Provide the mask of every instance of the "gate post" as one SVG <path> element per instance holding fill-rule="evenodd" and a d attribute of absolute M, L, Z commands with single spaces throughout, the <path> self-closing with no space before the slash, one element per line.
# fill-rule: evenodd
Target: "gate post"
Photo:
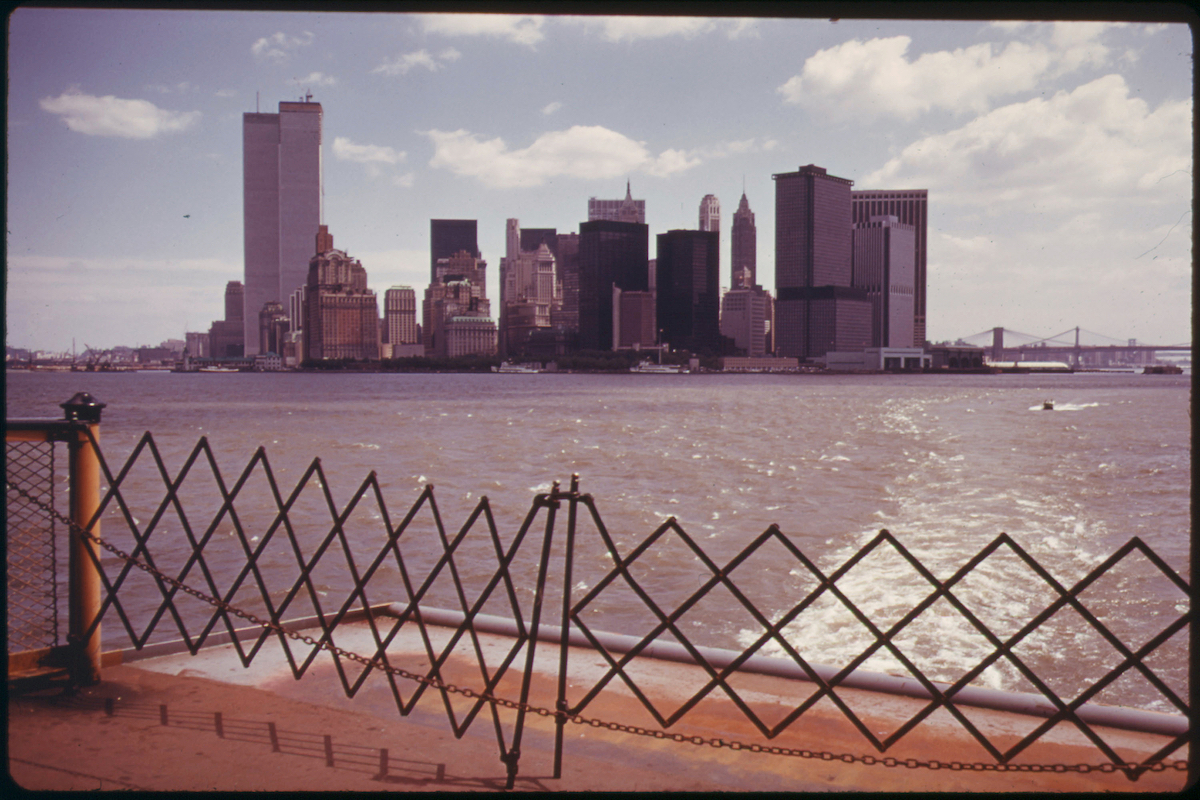
<path fill-rule="evenodd" d="M 99 554 L 97 547 L 91 540 L 76 532 L 76 526 L 96 537 L 100 536 L 99 519 L 89 528 L 89 524 L 99 508 L 101 469 L 98 449 L 101 411 L 106 406 L 84 391 L 61 404 L 67 421 L 79 423 L 74 435 L 69 439 L 70 514 L 73 525 L 70 534 L 69 561 L 69 616 L 68 639 L 72 649 L 70 667 L 72 682 L 78 685 L 91 685 L 99 682 L 101 669 L 100 627 L 97 620 L 101 604 L 101 584 L 98 564 Z"/>

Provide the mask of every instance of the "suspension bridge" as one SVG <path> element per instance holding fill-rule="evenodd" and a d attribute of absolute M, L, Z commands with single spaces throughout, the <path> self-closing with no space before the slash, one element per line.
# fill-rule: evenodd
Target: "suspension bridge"
<path fill-rule="evenodd" d="M 1190 342 L 1169 344 L 1145 344 L 1133 339 L 1120 339 L 1085 330 L 1077 326 L 1048 337 L 1041 337 L 1000 327 L 996 327 L 959 339 L 958 343 L 985 348 L 991 361 L 1064 361 L 1075 367 L 1103 367 L 1129 365 L 1143 366 L 1155 363 L 1162 355 L 1190 361 L 1192 346 Z"/>

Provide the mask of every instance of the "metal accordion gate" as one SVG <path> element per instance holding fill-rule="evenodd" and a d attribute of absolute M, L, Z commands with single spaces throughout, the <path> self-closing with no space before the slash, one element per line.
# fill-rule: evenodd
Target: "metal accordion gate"
<path fill-rule="evenodd" d="M 212 642 L 228 641 L 245 667 L 271 642 L 279 646 L 295 679 L 301 679 L 323 652 L 329 655 L 345 694 L 352 697 L 370 680 L 385 680 L 400 715 L 407 716 L 426 695 L 439 699 L 457 738 L 480 718 L 490 721 L 511 788 L 517 774 L 527 713 L 555 718 L 555 777 L 560 776 L 566 725 L 585 724 L 684 742 L 814 758 L 810 752 L 667 732 L 707 699 L 728 700 L 764 741 L 774 740 L 823 700 L 836 706 L 876 755 L 843 756 L 863 763 L 896 766 L 884 753 L 937 710 L 945 710 L 994 760 L 965 768 L 1017 769 L 1015 758 L 1060 722 L 1080 730 L 1104 759 L 1095 769 L 1123 772 L 1132 781 L 1148 770 L 1160 770 L 1187 745 L 1194 715 L 1187 694 L 1157 675 L 1152 658 L 1170 640 L 1191 636 L 1191 586 L 1141 540 L 1132 540 L 1069 586 L 1060 582 L 1014 539 L 1001 533 L 947 578 L 938 579 L 892 534 L 883 530 L 836 570 L 823 570 L 774 524 L 721 564 L 672 517 L 628 547 L 609 533 L 592 497 L 580 491 L 578 478 L 536 496 L 517 531 L 503 536 L 485 496 L 456 530 L 446 526 L 430 485 L 399 515 L 389 509 L 379 477 L 371 472 L 345 503 L 336 502 L 319 459 L 314 459 L 292 487 L 282 486 L 264 447 L 236 474 L 223 474 L 206 439 L 200 439 L 178 470 L 168 469 L 150 432 L 143 435 L 123 465 L 113 472 L 98 447 L 101 403 L 81 394 L 64 404 L 65 421 L 8 421 L 6 460 L 9 674 L 64 670 L 76 684 L 100 680 L 100 625 L 137 651 L 160 645 L 169 637 L 193 655 Z M 1062 697 L 1020 657 L 1019 644 L 1065 608 L 1074 612 L 1118 653 L 1117 665 L 1100 671 L 1076 697 Z M 1090 585 L 1136 559 L 1179 595 L 1187 605 L 1138 646 L 1129 646 L 1081 599 Z M 903 630 L 936 603 L 953 610 L 993 649 L 952 683 L 930 680 L 896 642 Z M 975 569 L 998 556 L 1018 559 L 1054 600 L 1014 630 L 999 633 L 955 591 Z M 963 710 L 986 703 L 972 682 L 999 660 L 1010 664 L 1037 689 L 1041 722 L 1017 742 L 999 743 Z M 885 551 L 906 565 L 930 587 L 921 601 L 889 621 L 876 621 L 837 585 L 840 578 L 868 557 Z M 913 676 L 904 692 L 927 703 L 889 735 L 877 734 L 844 698 L 845 688 L 884 685 L 861 667 L 875 652 L 888 652 Z M 840 667 L 815 664 L 785 629 L 821 602 L 837 602 L 871 635 L 871 644 Z M 762 630 L 743 650 L 717 650 L 696 643 L 680 620 L 714 598 L 736 605 Z M 639 660 L 665 657 L 702 669 L 704 678 L 686 701 L 665 711 L 637 674 Z M 776 610 L 760 608 L 739 582 L 754 561 L 803 574 L 811 586 Z M 744 672 L 776 674 L 804 682 L 803 698 L 770 720 L 758 713 L 734 680 Z M 619 636 L 593 629 L 588 616 L 600 596 L 618 589 L 653 620 L 645 632 Z M 1142 676 L 1174 710 L 1166 715 L 1107 708 L 1089 701 L 1126 674 Z M 644 566 L 668 541 L 695 565 L 690 591 L 661 594 Z M 598 696 L 616 689 L 636 698 L 659 728 L 607 723 L 585 716 Z M 1109 725 L 1150 728 L 1167 737 L 1159 752 L 1130 764 L 1096 729 Z M 529 701 L 539 641 L 542 656 L 557 657 L 553 707 Z M 70 445 L 70 514 L 57 510 L 55 441 Z M 569 686 L 572 650 L 581 646 L 602 659 L 597 677 Z M 401 633 L 416 631 L 423 653 L 422 666 L 400 663 L 392 647 Z M 339 645 L 339 627 L 352 622 L 370 628 L 368 652 Z M 584 540 L 605 565 L 590 575 L 590 589 L 576 585 Z M 486 655 L 481 636 L 502 629 L 507 645 Z M 450 664 L 456 659 L 471 662 L 470 682 L 455 683 Z M 69 585 L 66 642 L 60 630 L 63 585 Z M 467 561 L 474 565 L 474 580 L 463 576 Z M 767 645 L 784 656 L 764 657 Z"/>

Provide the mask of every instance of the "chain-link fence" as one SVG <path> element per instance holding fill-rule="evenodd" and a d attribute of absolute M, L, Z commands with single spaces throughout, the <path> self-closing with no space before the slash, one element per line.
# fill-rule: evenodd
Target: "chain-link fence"
<path fill-rule="evenodd" d="M 57 556 L 55 518 L 46 508 L 55 506 L 55 485 L 54 443 L 50 441 L 6 441 L 7 651 L 8 655 L 59 646 L 59 610 L 56 571 Z M 27 499 L 16 490 L 22 488 L 33 499 Z"/>

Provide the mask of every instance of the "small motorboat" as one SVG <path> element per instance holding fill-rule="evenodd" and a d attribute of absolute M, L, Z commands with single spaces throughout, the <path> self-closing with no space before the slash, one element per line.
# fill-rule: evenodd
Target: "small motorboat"
<path fill-rule="evenodd" d="M 1054 400 L 1045 400 L 1043 403 L 1043 410 L 1054 410 Z"/>

